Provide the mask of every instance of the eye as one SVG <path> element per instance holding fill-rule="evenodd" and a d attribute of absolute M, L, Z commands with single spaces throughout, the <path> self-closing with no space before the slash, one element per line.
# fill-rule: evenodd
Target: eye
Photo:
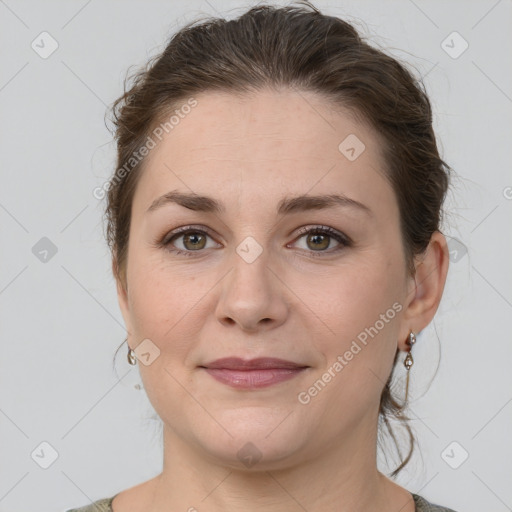
<path fill-rule="evenodd" d="M 351 241 L 348 237 L 332 228 L 325 226 L 319 226 L 321 227 L 308 228 L 304 228 L 299 231 L 299 235 L 301 235 L 298 240 L 302 238 L 306 238 L 306 249 L 313 247 L 313 250 L 308 251 L 312 257 L 321 257 L 327 254 L 331 254 L 339 251 L 351 245 Z M 331 239 L 335 239 L 338 243 L 338 246 L 329 251 L 323 250 L 328 248 L 331 244 Z"/>
<path fill-rule="evenodd" d="M 306 249 L 311 257 L 320 257 L 340 251 L 352 245 L 351 240 L 345 235 L 327 226 L 318 226 L 311 228 L 302 228 L 299 232 L 299 239 L 306 238 Z M 177 255 L 193 256 L 195 251 L 199 255 L 203 249 L 211 248 L 206 245 L 207 238 L 211 236 L 208 231 L 203 228 L 200 229 L 193 226 L 187 226 L 178 229 L 170 233 L 161 240 L 155 244 Z M 339 245 L 332 250 L 326 250 L 331 244 L 331 239 L 335 239 Z M 181 239 L 183 249 L 177 247 L 173 244 Z"/>
<path fill-rule="evenodd" d="M 181 255 L 192 256 L 194 252 L 200 252 L 201 250 L 210 247 L 206 247 L 206 237 L 210 237 L 209 233 L 202 229 L 197 229 L 192 226 L 186 226 L 188 227 L 181 228 L 169 234 L 171 236 L 167 236 L 157 245 L 159 245 L 174 253 Z M 173 241 L 181 239 L 184 249 L 179 249 L 173 246 Z"/>

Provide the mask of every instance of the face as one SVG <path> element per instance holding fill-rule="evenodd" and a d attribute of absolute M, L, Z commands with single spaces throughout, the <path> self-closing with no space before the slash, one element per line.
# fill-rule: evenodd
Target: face
<path fill-rule="evenodd" d="M 337 446 L 358 446 L 375 429 L 381 392 L 391 370 L 399 337 L 403 331 L 403 314 L 410 286 L 406 271 L 396 197 L 385 175 L 380 142 L 375 132 L 313 93 L 263 91 L 242 97 L 214 92 L 196 96 L 197 104 L 151 151 L 134 194 L 127 261 L 127 293 L 118 286 L 121 309 L 130 335 L 128 342 L 134 350 L 144 339 L 147 364 L 138 364 L 147 395 L 169 434 L 205 456 L 235 467 L 242 468 L 242 453 L 262 457 L 258 467 L 276 468 L 313 458 Z M 244 370 L 224 362 L 215 370 L 210 363 L 223 358 L 279 358 L 297 366 L 266 361 L 272 369 Z M 338 196 L 339 201 L 312 201 L 292 199 L 301 196 Z M 177 194 L 207 196 L 211 200 L 191 201 Z"/>

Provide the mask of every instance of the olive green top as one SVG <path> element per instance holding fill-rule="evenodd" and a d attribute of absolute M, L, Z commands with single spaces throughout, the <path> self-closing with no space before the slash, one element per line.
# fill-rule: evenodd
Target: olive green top
<path fill-rule="evenodd" d="M 113 512 L 112 509 L 111 504 L 115 496 L 108 498 L 104 498 L 87 505 L 80 508 L 66 510 L 65 512 Z M 457 512 L 451 509 L 434 504 L 429 502 L 422 497 L 413 493 L 411 493 L 415 502 L 415 512 Z"/>

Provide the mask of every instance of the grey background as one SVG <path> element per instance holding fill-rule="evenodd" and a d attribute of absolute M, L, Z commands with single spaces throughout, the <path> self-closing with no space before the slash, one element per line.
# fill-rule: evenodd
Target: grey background
<path fill-rule="evenodd" d="M 171 33 L 200 14 L 236 17 L 252 2 L 209 0 L 182 3 L 167 1 L 0 1 L 0 42 L 1 46 L 0 109 L 1 180 L 0 199 L 1 250 L 0 281 L 0 512 L 24 510 L 56 511 L 83 505 L 145 481 L 161 471 L 160 425 L 143 391 L 136 389 L 139 369 L 126 363 L 126 345 L 119 351 L 114 372 L 111 360 L 125 333 L 110 269 L 110 257 L 102 232 L 103 203 L 93 198 L 92 189 L 103 184 L 114 168 L 114 148 L 104 124 L 105 107 L 122 93 L 122 81 L 129 66 L 142 64 L 161 49 Z M 413 352 L 411 424 L 420 443 L 412 461 L 397 480 L 404 487 L 459 512 L 512 511 L 512 401 L 510 320 L 512 307 L 511 152 L 512 73 L 510 63 L 512 1 L 318 1 L 314 3 L 325 12 L 347 18 L 375 43 L 414 66 L 424 79 L 435 110 L 435 124 L 444 159 L 459 173 L 447 203 L 446 234 L 463 242 L 463 247 L 450 239 L 452 260 L 445 294 L 434 323 L 421 334 Z M 456 30 L 470 46 L 457 59 L 447 54 L 441 43 Z M 58 42 L 58 49 L 45 59 L 30 47 L 45 30 Z M 41 238 L 47 237 L 58 251 L 41 262 Z M 462 48 L 460 39 L 449 43 L 453 53 Z M 51 466 L 51 449 L 42 442 L 49 443 L 58 456 Z"/>

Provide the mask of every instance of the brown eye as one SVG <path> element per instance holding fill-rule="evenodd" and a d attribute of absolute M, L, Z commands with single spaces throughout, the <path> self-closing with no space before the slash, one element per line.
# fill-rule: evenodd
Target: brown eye
<path fill-rule="evenodd" d="M 162 240 L 159 244 L 159 246 L 164 248 L 170 252 L 182 255 L 192 256 L 195 252 L 199 255 L 204 253 L 203 249 L 211 248 L 207 246 L 208 238 L 212 238 L 206 231 L 188 226 L 171 233 Z"/>
<path fill-rule="evenodd" d="M 300 231 L 300 236 L 297 241 L 303 238 L 305 239 L 305 250 L 313 257 L 320 257 L 332 254 L 352 245 L 351 240 L 343 234 L 327 226 L 321 226 L 323 227 L 305 228 Z M 327 250 L 331 244 L 332 239 L 337 242 L 337 246 L 331 250 Z"/>
<path fill-rule="evenodd" d="M 301 230 L 300 235 L 296 242 L 304 237 L 306 248 L 302 248 L 312 257 L 320 257 L 332 254 L 340 251 L 352 245 L 351 240 L 343 234 L 329 227 L 305 228 Z M 164 248 L 170 252 L 180 255 L 192 256 L 195 252 L 198 256 L 206 252 L 202 250 L 207 248 L 207 239 L 212 238 L 210 234 L 202 229 L 192 228 L 189 226 L 172 232 L 157 245 Z M 332 239 L 337 242 L 337 246 L 330 250 L 326 250 L 330 247 Z M 181 239 L 181 247 L 178 245 Z"/>

